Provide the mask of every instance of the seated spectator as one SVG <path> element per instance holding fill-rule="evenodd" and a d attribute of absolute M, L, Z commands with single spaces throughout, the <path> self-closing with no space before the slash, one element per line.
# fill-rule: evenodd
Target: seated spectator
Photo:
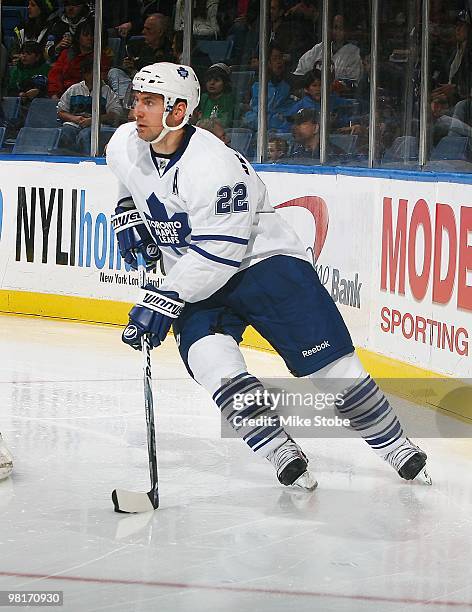
<path fill-rule="evenodd" d="M 282 158 L 286 157 L 288 153 L 288 141 L 282 138 L 275 136 L 271 136 L 268 141 L 268 163 L 276 163 Z"/>
<path fill-rule="evenodd" d="M 438 78 L 438 85 L 432 90 L 432 96 L 438 96 L 444 94 L 448 97 L 451 106 L 455 105 L 457 102 L 466 98 L 470 95 L 472 84 L 472 22 L 470 13 L 467 9 L 459 12 L 456 18 L 455 33 L 456 40 L 455 47 L 443 68 Z"/>
<path fill-rule="evenodd" d="M 75 152 L 86 155 L 90 155 L 90 146 L 92 115 L 93 69 L 93 59 L 86 57 L 81 61 L 80 68 L 84 80 L 69 87 L 61 97 L 58 103 L 58 116 L 63 122 L 60 146 Z M 101 81 L 100 112 L 100 120 L 102 124 L 113 126 L 118 125 L 123 115 L 123 109 L 119 100 L 110 87 Z M 101 133 L 102 140 L 105 134 Z"/>
<path fill-rule="evenodd" d="M 52 23 L 57 7 L 55 0 L 29 0 L 28 5 L 28 15 L 24 25 L 14 28 L 14 40 L 11 46 L 10 55 L 13 64 L 19 60 L 20 51 L 26 41 L 35 41 L 39 43 L 44 47 L 46 44 Z"/>
<path fill-rule="evenodd" d="M 219 120 L 215 118 L 210 118 L 208 119 L 202 119 L 197 122 L 196 126 L 208 131 L 212 133 L 225 144 L 228 145 L 230 140 L 225 131 L 225 128 Z"/>
<path fill-rule="evenodd" d="M 103 0 L 103 12 L 105 23 L 109 23 L 109 19 L 121 19 L 126 12 L 127 14 L 127 21 L 114 26 L 119 36 L 125 38 L 141 33 L 143 29 L 144 23 L 149 16 L 157 13 L 171 19 L 174 13 L 175 0 L 117 0 Z M 116 6 L 126 4 L 126 9 Z"/>
<path fill-rule="evenodd" d="M 314 109 L 302 109 L 294 116 L 294 123 L 292 131 L 296 145 L 291 156 L 294 159 L 301 163 L 305 160 L 309 163 L 317 162 L 320 157 L 320 132 L 319 115 Z M 344 152 L 340 148 L 335 146 L 329 142 L 329 154 L 335 156 L 343 156 Z"/>
<path fill-rule="evenodd" d="M 299 100 L 293 103 L 289 110 L 287 117 L 291 120 L 294 115 L 300 110 L 304 108 L 309 109 L 313 109 L 319 112 L 321 111 L 321 72 L 316 69 L 306 74 L 303 81 L 305 95 Z M 341 127 L 349 124 L 352 107 L 352 102 L 339 96 L 335 93 L 331 93 L 329 97 L 329 109 L 332 120 L 333 127 Z"/>
<path fill-rule="evenodd" d="M 19 96 L 22 100 L 29 101 L 36 97 L 47 95 L 47 77 L 50 70 L 50 65 L 44 60 L 43 53 L 43 47 L 38 43 L 34 41 L 28 41 L 24 43 L 20 53 L 20 59 L 10 72 L 8 91 L 8 96 Z M 39 76 L 44 78 L 35 78 Z"/>
<path fill-rule="evenodd" d="M 173 62 L 172 48 L 168 36 L 168 27 L 169 21 L 167 17 L 161 14 L 153 14 L 146 18 L 143 29 L 143 40 L 130 40 L 126 46 L 126 55 L 123 60 L 120 68 L 112 68 L 108 74 L 108 81 L 111 87 L 121 100 L 123 99 L 130 83 L 135 74 L 144 66 L 158 62 L 168 61 Z"/>
<path fill-rule="evenodd" d="M 431 137 L 431 145 L 433 149 L 440 141 L 445 136 L 461 136 L 472 137 L 472 128 L 470 124 L 471 116 L 470 100 L 464 100 L 457 103 L 452 112 L 449 106 L 449 101 L 446 94 L 433 96 L 430 107 L 431 111 L 430 125 Z"/>
<path fill-rule="evenodd" d="M 290 85 L 284 80 L 285 70 L 285 65 L 282 51 L 275 46 L 271 46 L 269 53 L 268 68 L 268 100 L 267 115 L 268 129 L 274 131 L 290 132 L 290 127 L 287 122 L 286 117 L 292 104 L 290 97 Z M 244 116 L 244 124 L 253 130 L 258 130 L 258 110 L 259 82 L 255 82 L 252 87 L 250 105 L 250 109 Z"/>
<path fill-rule="evenodd" d="M 71 47 L 63 50 L 49 72 L 48 95 L 54 99 L 59 99 L 66 90 L 72 85 L 81 81 L 82 77 L 80 69 L 81 62 L 85 59 L 93 57 L 94 34 L 94 21 L 90 19 L 80 23 L 74 35 Z M 102 52 L 101 65 L 102 72 L 107 73 L 110 65 L 109 57 Z"/>
<path fill-rule="evenodd" d="M 201 96 L 198 112 L 201 119 L 208 119 L 213 118 L 218 119 L 224 127 L 229 127 L 232 125 L 235 108 L 235 100 L 231 91 L 230 70 L 226 64 L 222 63 L 218 63 L 210 66 L 205 76 L 205 91 Z"/>
<path fill-rule="evenodd" d="M 333 20 L 331 50 L 334 67 L 334 76 L 336 80 L 350 84 L 357 84 L 361 78 L 362 72 L 362 65 L 359 47 L 346 41 L 345 18 L 341 15 L 336 15 Z M 301 76 L 316 68 L 320 69 L 322 60 L 322 43 L 320 42 L 307 52 L 299 59 L 297 67 L 293 74 L 296 76 Z"/>
<path fill-rule="evenodd" d="M 86 0 L 64 0 L 64 6 L 61 12 L 55 18 L 52 22 L 46 46 L 46 50 L 47 56 L 51 62 L 55 61 L 63 50 L 69 48 L 72 43 L 72 38 L 80 24 L 91 17 L 91 11 Z"/>
<path fill-rule="evenodd" d="M 400 135 L 400 120 L 398 114 L 398 106 L 392 106 L 390 99 L 379 97 L 377 101 L 376 116 L 378 149 L 376 154 L 380 155 L 391 146 L 396 137 Z M 369 148 L 369 136 L 370 114 L 367 112 L 357 116 L 348 126 L 336 128 L 336 132 L 340 134 L 344 134 L 352 136 L 357 136 L 356 149 L 356 153 L 360 155 L 368 156 Z M 342 150 L 338 153 L 342 156 Z"/>
<path fill-rule="evenodd" d="M 472 125 L 472 100 L 469 96 L 469 98 L 462 100 L 456 104 L 453 110 L 452 115 L 453 118 L 462 124 L 466 124 L 470 128 Z"/>
<path fill-rule="evenodd" d="M 18 96 L 20 99 L 20 108 L 18 117 L 10 122 L 8 126 L 8 138 L 14 138 L 18 132 L 24 125 L 32 100 L 38 97 L 47 97 L 48 73 L 51 67 L 44 60 L 42 45 L 34 41 L 26 41 L 23 46 L 17 64 L 11 69 L 7 92 L 9 96 Z"/>
<path fill-rule="evenodd" d="M 320 154 L 320 132 L 319 115 L 314 109 L 302 109 L 294 116 L 293 123 L 293 134 L 296 145 L 291 156 L 293 158 L 306 158 L 319 160 Z"/>
<path fill-rule="evenodd" d="M 193 7 L 193 35 L 200 38 L 217 39 L 219 34 L 219 27 L 217 19 L 218 6 L 219 0 L 194 0 Z M 184 29 L 184 16 L 185 0 L 177 0 L 176 4 L 174 28 L 177 31 Z"/>

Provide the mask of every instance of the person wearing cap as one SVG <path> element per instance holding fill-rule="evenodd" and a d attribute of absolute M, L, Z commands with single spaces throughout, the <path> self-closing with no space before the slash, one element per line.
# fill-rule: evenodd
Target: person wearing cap
<path fill-rule="evenodd" d="M 200 119 L 206 119 L 215 118 L 219 120 L 224 127 L 231 127 L 233 121 L 235 109 L 235 99 L 231 90 L 230 69 L 225 63 L 217 63 L 210 66 L 205 75 L 205 84 L 206 92 L 201 95 L 200 106 Z"/>
<path fill-rule="evenodd" d="M 472 80 L 472 23 L 470 11 L 466 9 L 459 12 L 456 17 L 455 26 L 455 30 L 456 46 L 448 60 L 443 68 L 439 78 L 439 85 L 433 89 L 432 96 L 437 97 L 445 94 L 448 98 L 451 106 L 462 100 L 466 99 L 470 95 Z"/>
<path fill-rule="evenodd" d="M 296 145 L 291 157 L 302 158 L 319 159 L 320 149 L 320 134 L 319 113 L 312 108 L 301 108 L 293 117 L 293 126 L 292 131 Z"/>
<path fill-rule="evenodd" d="M 91 17 L 92 13 L 88 5 L 87 0 L 64 0 L 64 6 L 62 12 L 56 16 L 52 23 L 46 45 L 46 53 L 48 58 L 51 62 L 55 61 L 63 50 L 69 48 L 72 43 L 72 39 L 79 25 Z"/>
<path fill-rule="evenodd" d="M 56 0 L 29 0 L 27 9 L 28 9 L 27 19 L 22 25 L 15 28 L 14 31 L 15 38 L 11 46 L 10 54 L 12 63 L 16 63 L 19 59 L 20 51 L 26 41 L 35 41 L 45 46 L 57 8 Z"/>
<path fill-rule="evenodd" d="M 302 109 L 293 117 L 293 126 L 292 131 L 296 145 L 291 156 L 295 159 L 298 159 L 298 163 L 303 163 L 303 160 L 307 160 L 309 164 L 313 164 L 313 160 L 319 160 L 320 154 L 320 128 L 319 113 L 313 109 Z M 329 142 L 328 148 L 330 155 L 335 156 L 343 155 L 343 150 Z"/>

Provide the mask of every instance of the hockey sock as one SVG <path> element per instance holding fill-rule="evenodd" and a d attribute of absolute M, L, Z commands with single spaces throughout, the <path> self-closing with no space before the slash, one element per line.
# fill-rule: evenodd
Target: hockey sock
<path fill-rule="evenodd" d="M 355 352 L 339 359 L 309 376 L 320 391 L 342 395 L 342 399 L 336 402 L 336 408 L 342 418 L 349 418 L 351 428 L 358 432 L 375 452 L 383 457 L 400 446 L 406 440 L 401 424 L 388 400 L 375 382 L 364 369 Z"/>
<path fill-rule="evenodd" d="M 342 400 L 336 402 L 336 406 L 341 416 L 350 419 L 350 426 L 358 432 L 372 449 L 382 456 L 397 448 L 404 441 L 404 434 L 401 424 L 384 394 L 372 378 L 367 375 L 344 393 Z"/>
<path fill-rule="evenodd" d="M 222 415 L 234 430 L 248 445 L 258 455 L 265 457 L 288 439 L 288 435 L 280 424 L 279 418 L 273 409 L 269 397 L 260 381 L 245 371 L 232 379 L 224 382 L 214 394 L 213 399 L 220 408 Z"/>

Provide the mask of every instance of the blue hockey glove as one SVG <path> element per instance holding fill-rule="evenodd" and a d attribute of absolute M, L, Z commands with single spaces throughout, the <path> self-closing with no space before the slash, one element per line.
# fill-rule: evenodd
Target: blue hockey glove
<path fill-rule="evenodd" d="M 137 262 L 136 253 L 141 252 L 145 260 L 147 272 L 155 269 L 157 261 L 160 259 L 161 255 L 159 248 L 153 240 L 148 230 L 144 224 L 138 211 L 134 208 L 126 208 L 122 206 L 117 206 L 114 214 L 111 219 L 113 228 L 115 231 L 121 256 L 133 269 L 137 269 Z"/>
<path fill-rule="evenodd" d="M 134 306 L 129 313 L 129 322 L 123 331 L 122 338 L 123 342 L 131 346 L 137 350 L 141 350 L 141 339 L 143 335 L 148 334 L 152 348 L 159 346 L 165 338 L 173 322 L 181 313 L 185 304 L 174 291 L 161 291 L 149 283 L 142 289 L 140 301 Z"/>

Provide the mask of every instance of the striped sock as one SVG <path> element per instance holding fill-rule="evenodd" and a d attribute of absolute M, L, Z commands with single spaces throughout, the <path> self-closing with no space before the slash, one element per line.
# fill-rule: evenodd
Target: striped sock
<path fill-rule="evenodd" d="M 401 445 L 405 438 L 401 424 L 385 396 L 371 376 L 367 376 L 345 392 L 342 401 L 335 403 L 339 413 L 350 420 L 350 426 L 358 432 L 364 439 L 379 455 L 384 456 Z"/>
<path fill-rule="evenodd" d="M 246 372 L 245 372 L 224 383 L 213 395 L 213 399 L 220 408 L 222 415 L 234 430 L 248 445 L 258 455 L 265 457 L 271 452 L 280 446 L 288 437 L 279 420 L 277 413 L 273 410 L 269 398 L 264 395 L 264 387 L 258 379 Z M 242 425 L 235 421 L 235 417 L 250 418 L 265 417 L 266 424 L 258 427 Z M 239 409 L 240 404 L 244 404 L 243 408 Z M 234 406 L 236 398 L 238 407 Z M 270 420 L 270 425 L 266 422 Z"/>

